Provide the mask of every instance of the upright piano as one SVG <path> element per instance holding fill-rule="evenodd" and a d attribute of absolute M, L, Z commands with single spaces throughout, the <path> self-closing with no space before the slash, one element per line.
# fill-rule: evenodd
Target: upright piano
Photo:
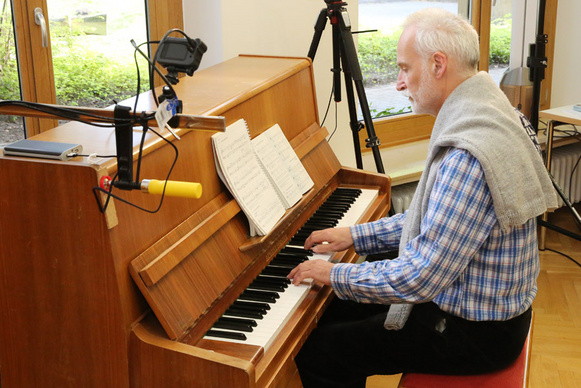
<path fill-rule="evenodd" d="M 182 80 L 175 88 L 186 115 L 222 117 L 226 125 L 245 118 L 252 138 L 278 123 L 315 184 L 285 215 L 267 235 L 250 237 L 247 217 L 217 176 L 211 144 L 212 130 L 190 130 L 187 123 L 176 129 L 179 141 L 166 129 L 158 129 L 161 138 L 148 130 L 139 167 L 141 178 L 164 179 L 179 151 L 170 179 L 201 183 L 204 191 L 200 199 L 165 197 L 157 212 L 161 197 L 135 191 L 113 190 L 122 200 L 112 199 L 103 213 L 99 208 L 106 194 L 93 195 L 103 176 L 114 176 L 117 171 L 115 136 L 113 128 L 97 128 L 76 122 L 66 123 L 33 139 L 83 144 L 83 155 L 67 161 L 0 156 L 0 376 L 2 388 L 116 388 L 301 387 L 293 359 L 333 296 L 330 287 L 308 282 L 298 287 L 277 284 L 273 302 L 248 302 L 243 295 L 259 293 L 261 281 L 270 282 L 272 267 L 284 268 L 288 263 L 278 264 L 280 258 L 316 259 L 300 250 L 299 230 L 339 191 L 363 193 L 341 221 L 344 225 L 377 219 L 387 214 L 390 201 L 390 179 L 385 175 L 342 167 L 326 140 L 327 130 L 319 125 L 311 60 L 304 58 L 239 56 Z M 250 303 L 260 304 L 259 314 L 237 320 L 230 316 Z M 359 257 L 351 250 L 317 258 L 353 263 Z M 138 111 L 154 110 L 155 105 L 150 93 L 143 93 L 137 102 Z M 142 129 L 133 128 L 134 162 L 137 167 Z M 235 328 L 239 322 L 246 323 L 241 331 Z M 124 103 L 133 108 L 134 99 Z"/>

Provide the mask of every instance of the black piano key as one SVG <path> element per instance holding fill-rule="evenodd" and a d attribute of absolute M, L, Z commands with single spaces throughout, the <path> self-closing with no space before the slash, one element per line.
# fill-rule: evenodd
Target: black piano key
<path fill-rule="evenodd" d="M 228 317 L 223 317 L 219 318 L 219 321 L 230 322 L 237 323 L 245 325 L 252 327 L 254 327 L 258 326 L 257 322 L 255 320 L 251 319 L 234 318 Z"/>
<path fill-rule="evenodd" d="M 304 241 L 306 240 L 307 236 L 294 235 L 289 242 L 290 245 L 299 246 L 304 246 Z"/>
<path fill-rule="evenodd" d="M 313 214 L 311 217 L 316 217 L 322 214 L 335 214 L 339 216 L 342 216 L 345 212 L 349 210 L 351 206 L 351 204 L 336 204 L 334 205 L 322 206 L 317 209 Z"/>
<path fill-rule="evenodd" d="M 351 204 L 355 202 L 356 200 L 356 198 L 349 196 L 335 195 L 333 195 L 329 197 L 332 203 L 349 204 Z"/>
<path fill-rule="evenodd" d="M 313 231 L 318 230 L 324 229 L 325 228 L 318 229 L 320 228 L 314 228 L 311 230 L 300 230 L 292 237 L 294 238 L 305 237 L 305 238 L 309 236 Z"/>
<path fill-rule="evenodd" d="M 289 260 L 281 258 L 274 258 L 271 262 L 270 264 L 276 266 L 292 269 L 301 263 L 305 261 L 306 261 L 306 259 L 300 260 Z"/>
<path fill-rule="evenodd" d="M 308 228 L 304 228 L 303 230 L 307 230 L 311 227 L 316 227 L 322 229 L 333 228 L 338 225 L 338 220 L 317 220 L 310 223 L 309 222 Z"/>
<path fill-rule="evenodd" d="M 305 250 L 301 248 L 299 252 L 299 250 L 295 251 L 281 251 L 275 255 L 275 258 L 278 258 L 290 260 L 299 260 L 306 259 L 310 256 L 312 256 L 312 252 L 308 251 Z M 289 248 L 288 246 L 284 249 Z"/>
<path fill-rule="evenodd" d="M 292 253 L 290 254 L 295 253 L 300 255 L 313 256 L 313 252 L 309 250 L 306 250 L 302 248 L 290 247 L 284 247 L 279 253 L 279 254 Z"/>
<path fill-rule="evenodd" d="M 346 204 L 336 203 L 324 203 L 315 211 L 318 211 L 322 209 L 324 210 L 328 210 L 345 211 L 349 209 L 350 209 L 351 205 L 350 203 Z"/>
<path fill-rule="evenodd" d="M 334 192 L 338 194 L 343 194 L 348 193 L 356 195 L 360 195 L 362 191 L 361 189 L 357 188 L 342 187 L 338 187 Z"/>
<path fill-rule="evenodd" d="M 286 288 L 285 285 L 279 284 L 275 284 L 266 282 L 262 282 L 254 280 L 249 286 L 248 289 L 279 292 L 284 292 L 285 288 Z"/>
<path fill-rule="evenodd" d="M 266 315 L 267 311 L 265 309 L 261 312 L 253 311 L 246 309 L 240 309 L 232 307 L 227 309 L 224 315 L 225 315 L 244 318 L 259 319 L 257 320 L 263 319 L 264 315 Z"/>
<path fill-rule="evenodd" d="M 318 230 L 322 228 L 326 228 L 329 227 L 329 224 L 333 224 L 327 220 L 328 221 L 323 221 L 316 219 L 310 219 L 306 224 L 301 227 L 298 231 L 303 231 L 310 230 L 308 231 Z"/>
<path fill-rule="evenodd" d="M 279 267 L 268 265 L 269 266 L 265 267 L 261 273 L 263 275 L 285 277 L 290 273 L 290 269 L 281 267 Z"/>
<path fill-rule="evenodd" d="M 251 290 L 246 290 L 240 295 L 239 299 L 253 301 L 265 302 L 270 303 L 275 303 L 278 298 L 280 297 L 278 293 L 274 292 L 265 291 Z"/>
<path fill-rule="evenodd" d="M 308 259 L 308 257 L 313 255 L 308 255 L 297 253 L 279 253 L 273 258 L 275 259 L 288 262 L 301 262 Z"/>
<path fill-rule="evenodd" d="M 323 223 L 339 219 L 343 216 L 344 212 L 340 214 L 327 214 L 324 212 L 318 212 L 320 213 L 313 214 L 305 224 L 303 228 L 312 224 L 317 223 Z"/>
<path fill-rule="evenodd" d="M 261 282 L 271 284 L 276 284 L 281 285 L 286 288 L 291 283 L 290 279 L 286 278 L 275 277 L 259 275 L 255 280 Z"/>
<path fill-rule="evenodd" d="M 332 222 L 337 221 L 343 218 L 344 213 L 324 212 L 322 212 L 317 214 L 315 218 L 317 222 Z"/>
<path fill-rule="evenodd" d="M 338 222 L 335 220 L 327 220 L 313 219 L 308 222 L 308 227 L 317 227 L 326 228 L 335 226 Z"/>
<path fill-rule="evenodd" d="M 254 302 L 236 300 L 232 305 L 232 307 L 240 308 L 244 308 L 252 310 L 270 310 L 270 307 L 268 303 Z"/>
<path fill-rule="evenodd" d="M 317 212 L 334 211 L 339 211 L 343 213 L 343 214 L 348 211 L 351 207 L 354 201 L 342 199 L 338 199 L 335 203 L 325 206 L 321 206 L 321 207 L 317 209 L 315 213 L 313 213 L 313 217 Z"/>
<path fill-rule="evenodd" d="M 257 325 L 256 321 L 248 319 L 228 317 L 221 317 L 214 323 L 213 327 L 220 329 L 227 329 L 246 332 L 252 332 L 254 327 L 258 326 Z"/>
<path fill-rule="evenodd" d="M 347 204 L 351 204 L 355 202 L 357 198 L 349 195 L 333 195 L 329 197 L 330 202 L 332 203 Z"/>
<path fill-rule="evenodd" d="M 345 213 L 345 211 L 341 209 L 331 208 L 320 208 L 312 215 L 316 218 L 322 217 L 337 218 L 342 218 Z"/>
<path fill-rule="evenodd" d="M 307 256 L 302 256 L 280 255 L 276 255 L 271 262 L 273 265 L 277 265 L 277 263 L 280 263 L 280 265 L 289 264 L 293 265 L 297 265 L 309 259 L 308 258 Z"/>
<path fill-rule="evenodd" d="M 207 336 L 231 339 L 240 340 L 244 341 L 248 338 L 244 334 L 244 333 L 219 330 L 209 329 L 206 333 Z"/>
<path fill-rule="evenodd" d="M 241 325 L 233 323 L 225 322 L 219 320 L 214 323 L 215 324 L 211 327 L 217 329 L 224 329 L 243 332 L 252 332 L 253 328 L 247 325 Z"/>
<path fill-rule="evenodd" d="M 335 190 L 335 192 L 340 193 L 350 193 L 354 194 L 358 196 L 362 193 L 362 190 L 358 188 L 339 187 Z"/>

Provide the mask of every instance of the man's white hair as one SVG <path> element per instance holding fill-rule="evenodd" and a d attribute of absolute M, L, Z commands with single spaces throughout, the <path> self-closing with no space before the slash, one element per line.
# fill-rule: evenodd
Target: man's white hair
<path fill-rule="evenodd" d="M 479 45 L 478 34 L 470 23 L 462 17 L 440 8 L 427 8 L 410 14 L 406 19 L 403 24 L 404 29 L 412 26 L 416 26 L 415 47 L 417 52 L 422 58 L 427 59 L 438 51 L 457 61 L 461 68 L 465 68 L 468 73 L 473 73 L 477 71 L 479 59 Z"/>

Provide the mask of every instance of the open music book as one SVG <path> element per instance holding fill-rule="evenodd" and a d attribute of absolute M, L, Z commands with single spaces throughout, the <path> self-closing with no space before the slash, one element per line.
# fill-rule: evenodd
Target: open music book
<path fill-rule="evenodd" d="M 217 173 L 232 194 L 248 218 L 250 226 L 250 236 L 266 235 L 284 214 L 286 209 L 290 208 L 300 200 L 303 194 L 315 185 L 280 128 L 277 124 L 251 140 L 245 120 L 241 119 L 227 127 L 225 131 L 217 133 L 212 136 L 212 141 Z"/>

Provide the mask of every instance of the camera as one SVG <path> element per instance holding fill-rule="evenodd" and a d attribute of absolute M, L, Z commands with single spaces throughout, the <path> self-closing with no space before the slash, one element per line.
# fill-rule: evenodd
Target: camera
<path fill-rule="evenodd" d="M 191 77 L 199 66 L 202 56 L 207 51 L 207 46 L 199 39 L 182 38 L 172 37 L 167 37 L 160 42 L 156 52 L 157 58 L 157 62 L 167 69 L 169 73 L 168 79 L 172 80 L 177 80 L 177 73 L 181 72 L 186 74 Z"/>

